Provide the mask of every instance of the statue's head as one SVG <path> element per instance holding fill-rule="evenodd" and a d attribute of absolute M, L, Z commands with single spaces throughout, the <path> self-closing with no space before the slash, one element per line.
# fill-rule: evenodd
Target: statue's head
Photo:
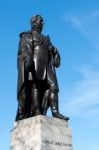
<path fill-rule="evenodd" d="M 40 15 L 36 15 L 32 17 L 31 20 L 31 29 L 34 30 L 38 30 L 36 31 L 41 32 L 43 27 L 44 21 L 43 23 L 43 19 Z"/>

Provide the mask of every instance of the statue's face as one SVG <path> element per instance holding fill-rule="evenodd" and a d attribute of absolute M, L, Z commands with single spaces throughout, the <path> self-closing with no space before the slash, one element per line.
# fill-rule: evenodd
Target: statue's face
<path fill-rule="evenodd" d="M 37 15 L 33 17 L 31 21 L 31 23 L 32 29 L 37 31 L 40 32 L 42 31 L 43 25 L 44 24 L 43 19 L 40 15 Z"/>
<path fill-rule="evenodd" d="M 41 32 L 43 27 L 43 25 L 44 23 L 42 18 L 40 17 L 38 17 L 36 21 L 37 26 L 37 30 Z"/>

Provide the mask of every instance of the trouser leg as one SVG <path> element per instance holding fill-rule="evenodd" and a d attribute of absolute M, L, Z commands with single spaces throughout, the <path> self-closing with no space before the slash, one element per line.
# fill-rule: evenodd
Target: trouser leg
<path fill-rule="evenodd" d="M 48 90 L 47 89 L 44 93 L 42 105 L 42 114 L 45 115 L 46 115 L 48 109 L 50 104 L 49 103 L 49 97 L 50 91 Z"/>
<path fill-rule="evenodd" d="M 42 114 L 41 113 L 40 106 L 40 102 L 39 93 L 38 89 L 37 89 L 33 87 L 32 86 L 31 95 L 31 109 L 30 116 L 34 116 Z"/>
<path fill-rule="evenodd" d="M 24 87 L 19 96 L 18 104 L 18 108 L 17 113 L 15 121 L 16 119 L 16 121 L 24 119 L 26 114 L 26 87 Z"/>

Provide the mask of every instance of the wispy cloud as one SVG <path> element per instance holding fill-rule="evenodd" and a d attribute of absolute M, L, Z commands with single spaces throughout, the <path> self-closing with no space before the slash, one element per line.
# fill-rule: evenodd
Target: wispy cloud
<path fill-rule="evenodd" d="M 80 13 L 78 14 L 71 13 L 64 15 L 63 20 L 67 23 L 68 23 L 77 30 L 84 36 L 88 38 L 95 47 L 99 49 L 99 10 L 95 10 L 95 11 L 89 13 L 83 14 L 85 13 L 81 14 Z"/>
<path fill-rule="evenodd" d="M 64 21 L 76 30 L 80 32 L 79 33 L 90 41 L 90 45 L 91 43 L 94 47 L 94 56 L 91 61 L 91 63 L 90 65 L 86 64 L 82 64 L 80 67 L 75 70 L 81 77 L 81 80 L 76 81 L 74 85 L 73 83 L 73 86 L 69 88 L 67 92 L 62 92 L 60 95 L 60 101 L 65 100 L 61 103 L 60 107 L 63 111 L 64 114 L 68 114 L 69 116 L 87 118 L 95 118 L 99 117 L 99 68 L 99 51 L 98 53 L 99 47 L 99 10 L 98 10 L 85 14 L 74 14 L 70 13 L 65 15 L 63 18 Z M 64 87 L 62 91 L 66 91 Z"/>
<path fill-rule="evenodd" d="M 99 17 L 99 10 L 96 10 L 91 13 L 91 18 L 92 16 L 94 20 L 95 18 Z"/>
<path fill-rule="evenodd" d="M 70 23 L 70 24 L 78 30 L 81 31 L 79 32 L 85 36 L 88 36 L 89 34 L 90 33 L 86 30 L 85 25 L 85 20 L 83 23 L 83 20 L 79 17 L 75 15 L 71 14 L 66 14 L 68 15 L 65 15 L 63 20 L 66 22 Z"/>
<path fill-rule="evenodd" d="M 76 85 L 72 88 L 73 89 L 67 92 L 69 93 L 61 95 L 60 98 L 61 99 L 65 98 L 66 100 L 66 104 L 62 106 L 63 110 L 72 116 L 76 116 L 83 117 L 83 115 L 84 113 L 86 117 L 96 117 L 98 115 L 99 117 L 99 110 L 97 109 L 97 105 L 99 105 L 99 71 L 93 70 L 90 66 L 86 65 L 85 65 L 78 69 L 78 70 L 81 75 L 83 79 L 75 84 Z"/>

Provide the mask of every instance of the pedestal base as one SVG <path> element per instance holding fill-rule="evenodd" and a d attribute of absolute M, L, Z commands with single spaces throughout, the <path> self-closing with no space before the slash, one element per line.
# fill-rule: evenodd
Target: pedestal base
<path fill-rule="evenodd" d="M 72 150 L 72 140 L 71 131 L 68 127 L 68 122 L 66 121 L 55 118 L 43 116 L 40 115 L 35 117 L 30 118 L 15 122 L 14 128 L 11 132 L 11 145 L 10 150 Z"/>

